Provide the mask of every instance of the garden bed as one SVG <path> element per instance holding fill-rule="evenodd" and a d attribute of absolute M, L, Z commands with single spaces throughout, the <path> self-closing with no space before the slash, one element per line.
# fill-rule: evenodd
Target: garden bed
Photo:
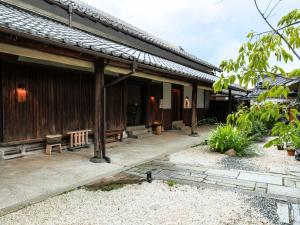
<path fill-rule="evenodd" d="M 242 225 L 246 224 L 253 225 L 261 225 L 278 224 L 276 213 L 276 201 L 227 190 L 212 188 L 199 188 L 188 186 L 180 186 L 176 185 L 171 187 L 167 184 L 160 181 L 156 181 L 150 184 L 146 183 L 125 186 L 122 188 L 107 192 L 99 191 L 90 191 L 86 189 L 81 189 L 58 196 L 28 207 L 15 213 L 0 218 L 0 224 L 32 224 L 30 225 L 41 224 L 71 224 L 75 225 L 84 224 L 88 225 L 97 224 L 126 225 L 138 225 L 142 224 L 146 225 L 161 224 L 177 225 L 182 224 L 196 225 L 200 224 L 211 225 Z"/>
<path fill-rule="evenodd" d="M 277 167 L 285 168 L 289 166 L 300 166 L 300 162 L 296 161 L 294 157 L 288 157 L 286 151 L 279 151 L 276 147 L 266 148 L 263 147 L 265 142 L 253 144 L 255 149 L 256 147 L 258 155 L 250 157 L 230 157 L 226 155 L 211 151 L 208 146 L 201 145 L 173 154 L 169 156 L 169 161 L 175 163 L 181 163 L 195 165 L 201 165 L 205 166 L 222 168 L 231 169 L 237 169 L 255 171 L 269 172 L 272 168 Z"/>

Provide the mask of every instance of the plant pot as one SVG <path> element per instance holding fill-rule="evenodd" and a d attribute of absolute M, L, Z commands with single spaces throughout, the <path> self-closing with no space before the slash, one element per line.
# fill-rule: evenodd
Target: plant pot
<path fill-rule="evenodd" d="M 278 144 L 277 147 L 278 150 L 284 150 L 284 144 Z"/>
<path fill-rule="evenodd" d="M 295 149 L 287 149 L 288 156 L 295 156 Z"/>

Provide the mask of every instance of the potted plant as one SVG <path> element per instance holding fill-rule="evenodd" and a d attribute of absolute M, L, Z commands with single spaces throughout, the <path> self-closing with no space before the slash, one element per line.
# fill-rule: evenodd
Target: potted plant
<path fill-rule="evenodd" d="M 282 142 L 283 143 L 278 143 L 277 145 L 277 149 L 280 150 L 284 150 L 284 143 Z"/>
<path fill-rule="evenodd" d="M 295 156 L 295 147 L 293 146 L 289 146 L 291 147 L 287 147 L 287 150 L 288 156 Z"/>

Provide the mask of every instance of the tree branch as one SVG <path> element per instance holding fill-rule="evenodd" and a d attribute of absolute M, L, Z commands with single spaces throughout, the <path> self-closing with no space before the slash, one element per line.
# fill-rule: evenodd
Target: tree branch
<path fill-rule="evenodd" d="M 262 17 L 264 20 L 273 31 L 286 43 L 289 48 L 294 54 L 298 59 L 299 61 L 300 59 L 300 57 L 295 50 L 282 34 L 273 27 L 267 19 L 260 9 L 257 4 L 257 0 L 254 0 L 255 5 L 259 13 Z"/>
<path fill-rule="evenodd" d="M 300 21 L 297 21 L 295 22 L 279 28 L 278 27 L 277 31 L 280 31 L 284 29 L 295 25 L 300 24 Z M 268 33 L 275 32 L 272 30 L 268 30 L 270 31 L 265 31 L 260 33 L 254 34 L 257 36 L 258 36 Z"/>
<path fill-rule="evenodd" d="M 282 0 L 278 0 L 271 10 L 270 10 L 268 14 L 265 18 L 267 19 L 274 10 Z M 264 13 L 263 15 L 265 15 Z"/>

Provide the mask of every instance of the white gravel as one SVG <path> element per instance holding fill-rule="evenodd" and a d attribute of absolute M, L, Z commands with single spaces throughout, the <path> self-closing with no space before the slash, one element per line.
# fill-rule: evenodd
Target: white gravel
<path fill-rule="evenodd" d="M 260 143 L 255 145 L 259 154 L 260 155 L 253 157 L 229 157 L 223 154 L 216 152 L 211 152 L 208 146 L 199 146 L 175 153 L 169 156 L 169 161 L 172 163 L 186 164 L 195 165 L 200 165 L 209 167 L 213 167 L 233 169 L 239 169 L 259 171 L 269 171 L 273 167 L 277 167 L 279 166 L 285 168 L 289 166 L 299 166 L 300 168 L 300 163 L 293 157 L 287 156 L 287 151 L 278 151 L 276 147 L 267 148 L 263 148 L 264 143 Z"/>
<path fill-rule="evenodd" d="M 113 225 L 259 225 L 264 224 L 268 225 L 273 223 L 263 216 L 259 208 L 255 207 L 251 202 L 247 200 L 248 196 L 230 191 L 211 188 L 200 188 L 185 186 L 169 187 L 160 181 L 156 181 L 151 184 L 145 183 L 138 185 L 130 185 L 123 188 L 109 192 L 105 192 L 99 191 L 95 192 L 82 189 L 52 198 L 45 201 L 28 207 L 15 213 L 0 218 L 0 225 L 28 224 L 33 225 Z"/>

